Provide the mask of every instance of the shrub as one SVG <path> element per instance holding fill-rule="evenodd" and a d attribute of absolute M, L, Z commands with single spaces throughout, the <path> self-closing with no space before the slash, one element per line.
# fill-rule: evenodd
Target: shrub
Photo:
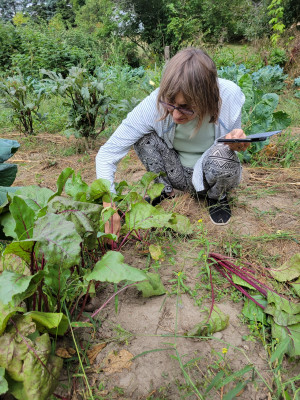
<path fill-rule="evenodd" d="M 8 78 L 0 82 L 0 94 L 3 99 L 3 106 L 12 110 L 12 119 L 23 133 L 31 135 L 34 134 L 34 128 L 33 124 L 35 119 L 42 121 L 45 119 L 45 115 L 43 116 L 38 112 L 41 101 L 44 95 L 44 90 L 42 87 L 35 91 L 35 81 L 30 77 L 25 78 L 19 71 L 19 74 Z"/>
<path fill-rule="evenodd" d="M 42 75 L 43 74 L 49 77 L 44 81 L 52 85 L 52 92 L 59 95 L 68 100 L 66 104 L 69 108 L 69 122 L 68 126 L 70 129 L 66 132 L 73 134 L 78 137 L 83 137 L 87 139 L 91 138 L 95 138 L 104 130 L 108 115 L 108 107 L 109 97 L 104 94 L 104 87 L 105 77 L 100 69 L 95 71 L 95 76 L 91 76 L 85 69 L 77 67 L 72 67 L 69 71 L 69 75 L 64 79 L 61 74 L 57 74 L 53 71 L 41 70 Z M 101 115 L 101 126 L 100 131 L 96 132 L 95 128 L 97 118 Z"/>

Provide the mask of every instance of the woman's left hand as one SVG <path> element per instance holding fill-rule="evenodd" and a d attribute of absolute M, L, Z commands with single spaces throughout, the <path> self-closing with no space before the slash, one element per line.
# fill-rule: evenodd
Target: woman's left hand
<path fill-rule="evenodd" d="M 232 151 L 245 151 L 250 145 L 250 143 L 246 142 L 239 142 L 237 143 L 226 143 Z M 241 129 L 234 129 L 223 138 L 230 139 L 239 139 L 246 138 L 246 136 L 243 130 Z"/>

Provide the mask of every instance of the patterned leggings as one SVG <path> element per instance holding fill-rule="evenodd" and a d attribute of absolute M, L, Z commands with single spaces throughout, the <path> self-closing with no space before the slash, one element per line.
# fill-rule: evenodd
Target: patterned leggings
<path fill-rule="evenodd" d="M 183 191 L 187 191 L 195 195 L 196 193 L 192 183 L 193 169 L 182 166 L 178 152 L 174 149 L 169 149 L 164 140 L 155 133 L 149 133 L 139 140 L 134 146 L 136 153 L 148 171 L 156 173 L 164 172 L 164 174 L 156 179 L 156 183 L 163 183 L 165 187 L 163 191 L 170 194 L 174 188 Z M 228 191 L 238 186 L 241 178 L 241 165 L 235 152 L 230 150 L 228 146 L 221 143 L 212 146 L 207 156 L 203 161 L 203 176 L 205 190 L 196 194 L 203 195 L 207 194 L 211 199 L 220 199 L 225 196 Z"/>

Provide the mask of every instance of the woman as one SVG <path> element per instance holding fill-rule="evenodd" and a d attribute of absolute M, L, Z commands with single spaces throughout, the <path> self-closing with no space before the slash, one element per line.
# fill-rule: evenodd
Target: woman
<path fill-rule="evenodd" d="M 225 194 L 240 183 L 241 175 L 241 166 L 235 151 L 245 151 L 249 143 L 217 143 L 217 138 L 242 138 L 246 136 L 241 128 L 241 111 L 245 98 L 239 87 L 231 81 L 217 78 L 217 71 L 215 65 L 208 55 L 200 49 L 188 48 L 177 53 L 167 64 L 162 78 L 160 88 L 154 91 L 129 113 L 127 117 L 96 155 L 96 168 L 97 178 L 104 178 L 111 181 L 111 190 L 114 191 L 114 176 L 118 162 L 126 155 L 132 145 L 148 171 L 157 173 L 164 171 L 164 175 L 156 179 L 165 185 L 161 196 L 153 201 L 153 206 L 164 198 L 174 196 L 174 189 L 186 191 L 199 195 L 206 195 L 210 217 L 213 223 L 223 225 L 229 221 L 232 214 Z M 120 218 L 116 212 L 113 217 L 113 232 L 118 235 L 120 228 Z M 111 206 L 105 202 L 104 206 Z"/>

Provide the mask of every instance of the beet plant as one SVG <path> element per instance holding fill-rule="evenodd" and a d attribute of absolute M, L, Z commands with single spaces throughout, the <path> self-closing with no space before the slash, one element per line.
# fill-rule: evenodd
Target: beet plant
<path fill-rule="evenodd" d="M 149 286 L 139 289 L 148 292 L 152 285 L 154 292 L 157 285 L 156 279 L 142 271 L 125 264 L 123 255 L 118 251 L 109 250 L 104 238 L 114 239 L 114 249 L 119 250 L 130 240 L 145 240 L 149 230 L 157 228 L 170 229 L 185 234 L 192 231 L 188 219 L 152 206 L 144 200 L 143 195 L 148 194 L 152 197 L 161 192 L 161 185 L 151 183 L 157 175 L 146 174 L 142 181 L 143 191 L 142 195 L 132 190 L 123 195 L 124 188 L 130 188 L 125 181 L 118 185 L 116 194 L 110 192 L 110 182 L 99 179 L 88 185 L 71 168 L 67 168 L 59 175 L 56 191 L 35 186 L 18 188 L 15 192 L 7 193 L 7 199 L 2 208 L 0 219 L 4 234 L 12 240 L 6 246 L 2 254 L 2 262 L 4 271 L 0 276 L 0 342 L 20 343 L 22 351 L 16 350 L 13 363 L 8 362 L 10 355 L 10 347 L 1 345 L 0 358 L 0 368 L 4 368 L 8 390 L 18 399 L 27 399 L 46 400 L 54 390 L 61 365 L 48 351 L 49 335 L 64 335 L 69 327 L 67 316 L 61 311 L 66 307 L 73 320 L 80 319 L 91 288 L 102 282 L 130 285 L 149 280 Z M 114 236 L 104 232 L 105 221 L 116 211 L 112 208 L 103 209 L 102 200 L 115 202 L 123 216 L 122 235 L 118 242 Z M 18 370 L 14 366 L 27 371 L 21 381 L 17 379 Z M 31 375 L 35 381 L 34 386 L 29 379 L 31 366 L 37 373 Z M 42 342 L 46 350 L 41 354 L 39 346 Z M 75 315 L 80 301 L 79 311 Z"/>
<path fill-rule="evenodd" d="M 94 76 L 91 76 L 85 69 L 77 67 L 72 67 L 69 71 L 69 75 L 65 79 L 62 75 L 52 71 L 48 71 L 42 68 L 41 73 L 47 76 L 45 80 L 51 87 L 52 93 L 58 94 L 67 100 L 65 104 L 69 109 L 69 121 L 67 133 L 73 134 L 77 137 L 84 137 L 88 143 L 90 139 L 96 138 L 105 128 L 108 117 L 109 109 L 109 98 L 105 93 L 105 78 L 100 69 L 96 70 Z M 96 130 L 96 121 L 99 120 L 100 129 Z"/>
<path fill-rule="evenodd" d="M 27 135 L 34 135 L 34 122 L 35 120 L 40 122 L 45 120 L 46 115 L 41 115 L 38 111 L 45 94 L 44 88 L 41 87 L 37 90 L 35 90 L 35 81 L 30 77 L 25 77 L 20 73 L 16 75 L 0 81 L 0 95 L 2 98 L 2 106 L 11 110 L 11 117 L 20 131 Z"/>

